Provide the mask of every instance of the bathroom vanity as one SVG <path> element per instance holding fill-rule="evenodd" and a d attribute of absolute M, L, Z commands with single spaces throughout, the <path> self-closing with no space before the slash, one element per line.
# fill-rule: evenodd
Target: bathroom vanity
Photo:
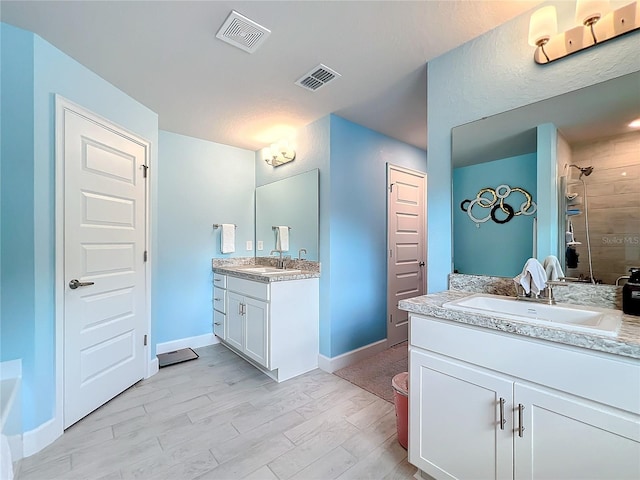
<path fill-rule="evenodd" d="M 266 266 L 242 265 L 236 266 L 214 267 L 213 292 L 213 331 L 222 343 L 274 379 L 280 382 L 317 368 L 319 348 L 319 272 L 296 269 L 278 269 Z"/>
<path fill-rule="evenodd" d="M 467 313 L 442 307 L 446 304 L 472 294 L 455 291 L 446 291 L 399 302 L 401 308 L 410 312 L 409 381 L 409 461 L 425 473 L 437 479 L 502 479 L 569 478 L 640 479 L 640 318 L 624 315 L 617 336 L 607 336 L 503 319 L 491 313 Z"/>

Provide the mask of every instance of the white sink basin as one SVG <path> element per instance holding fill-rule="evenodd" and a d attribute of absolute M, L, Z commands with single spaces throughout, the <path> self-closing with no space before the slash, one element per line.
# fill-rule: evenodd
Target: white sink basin
<path fill-rule="evenodd" d="M 300 273 L 302 270 L 290 269 L 280 269 L 273 267 L 250 267 L 248 268 L 242 268 L 242 271 L 246 272 L 262 274 L 263 275 L 291 274 L 296 273 Z"/>
<path fill-rule="evenodd" d="M 622 321 L 622 312 L 617 310 L 565 304 L 549 305 L 541 303 L 524 301 L 509 297 L 485 294 L 476 294 L 443 304 L 443 308 L 454 310 L 487 315 L 499 318 L 550 326 L 576 331 L 596 333 L 601 335 L 616 336 Z"/>

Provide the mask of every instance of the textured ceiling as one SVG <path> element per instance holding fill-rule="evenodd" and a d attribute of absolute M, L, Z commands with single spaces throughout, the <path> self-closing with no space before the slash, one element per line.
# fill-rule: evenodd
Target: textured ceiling
<path fill-rule="evenodd" d="M 328 114 L 333 112 L 347 119 L 420 148 L 427 148 L 426 104 L 426 62 L 538 5 L 541 1 L 281 1 L 1 1 L 0 20 L 33 31 L 158 114 L 161 129 L 247 149 L 256 150 Z M 216 32 L 233 9 L 271 30 L 271 35 L 253 55 L 215 39 Z M 309 92 L 293 82 L 321 62 L 343 75 L 315 92 Z"/>

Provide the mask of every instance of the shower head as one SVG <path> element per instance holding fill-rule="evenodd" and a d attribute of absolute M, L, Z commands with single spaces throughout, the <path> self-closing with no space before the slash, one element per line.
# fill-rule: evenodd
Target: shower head
<path fill-rule="evenodd" d="M 581 171 L 579 178 L 582 178 L 582 176 L 588 176 L 593 172 L 593 168 L 592 166 L 584 167 L 579 167 L 578 165 L 572 164 L 571 163 L 570 167 L 573 167 Z"/>

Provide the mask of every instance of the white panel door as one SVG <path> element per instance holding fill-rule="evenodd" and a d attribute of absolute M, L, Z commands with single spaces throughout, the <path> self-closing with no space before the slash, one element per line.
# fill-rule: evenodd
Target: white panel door
<path fill-rule="evenodd" d="M 408 312 L 399 309 L 397 304 L 400 300 L 422 295 L 426 292 L 426 273 L 425 269 L 426 249 L 425 241 L 426 235 L 425 174 L 389 165 L 388 170 L 388 207 L 387 220 L 388 242 L 387 301 L 387 339 L 390 346 L 408 340 Z"/>
<path fill-rule="evenodd" d="M 63 157 L 64 165 L 64 274 L 65 282 L 64 307 L 64 429 L 74 423 L 144 377 L 146 363 L 144 357 L 144 336 L 146 332 L 146 278 L 144 253 L 146 241 L 146 181 L 144 176 L 148 151 L 147 145 L 126 137 L 105 125 L 93 121 L 73 111 L 65 109 L 63 121 L 64 135 Z"/>

